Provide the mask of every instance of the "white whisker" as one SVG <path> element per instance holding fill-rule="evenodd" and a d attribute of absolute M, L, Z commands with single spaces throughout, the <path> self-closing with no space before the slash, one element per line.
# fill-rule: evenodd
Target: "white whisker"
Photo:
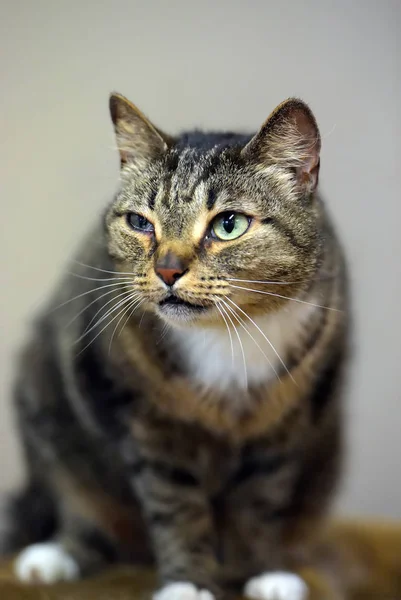
<path fill-rule="evenodd" d="M 229 335 L 231 350 L 232 364 L 234 367 L 234 350 L 232 336 L 227 320 L 224 313 L 225 313 L 224 307 L 219 307 L 219 302 L 216 302 L 215 305 L 217 309 L 221 315 L 227 329 Z"/>
<path fill-rule="evenodd" d="M 141 318 L 139 323 L 139 327 L 140 329 L 144 318 L 145 312 L 144 310 L 141 316 Z"/>
<path fill-rule="evenodd" d="M 123 319 L 131 309 L 134 306 L 134 310 L 144 301 L 136 298 L 129 303 L 127 307 L 124 307 L 124 310 L 114 329 L 110 339 L 108 351 L 108 355 L 110 356 L 113 339 L 118 328 L 120 324 Z M 120 334 L 125 325 L 127 321 L 126 320 L 120 332 Z"/>
<path fill-rule="evenodd" d="M 233 308 L 229 306 L 226 302 L 223 301 L 228 310 L 232 313 L 243 328 L 253 341 L 262 354 L 265 358 L 275 374 L 277 378 L 281 381 L 280 377 L 277 371 L 271 361 L 258 343 L 247 328 L 244 321 L 240 316 L 236 314 Z"/>
<path fill-rule="evenodd" d="M 127 292 L 124 294 L 129 296 L 125 298 L 117 303 L 117 304 L 113 306 L 99 319 L 88 329 L 86 329 L 83 333 L 74 343 L 77 344 L 85 337 L 94 329 L 100 325 L 107 317 L 120 308 L 120 306 L 126 303 L 132 299 L 132 292 Z"/>
<path fill-rule="evenodd" d="M 110 304 L 116 301 L 124 296 L 128 294 L 132 294 L 134 296 L 138 296 L 136 293 L 131 290 L 125 290 L 119 294 L 118 295 L 113 297 L 100 307 L 96 313 L 95 313 L 90 321 L 87 325 L 84 331 L 84 333 L 89 330 L 92 324 L 96 319 L 100 312 L 104 309 Z"/>
<path fill-rule="evenodd" d="M 98 297 L 93 300 L 77 313 L 65 326 L 66 327 L 70 326 L 76 319 L 95 303 L 102 299 L 103 298 L 108 295 L 116 293 L 116 289 L 112 289 L 102 294 Z"/>
<path fill-rule="evenodd" d="M 245 379 L 244 384 L 245 382 L 245 389 L 248 389 L 248 378 L 246 360 L 242 342 L 241 338 L 237 329 L 231 318 L 230 314 L 226 311 L 226 315 L 230 322 L 233 327 L 234 331 L 236 334 L 239 343 L 243 361 Z M 221 299 L 221 301 L 224 305 L 224 300 Z"/>
<path fill-rule="evenodd" d="M 236 278 L 224 278 L 223 281 L 246 283 L 250 283 L 272 285 L 293 285 L 302 284 L 306 282 L 304 280 L 284 281 L 262 280 L 251 280 Z M 339 271 L 338 268 L 335 272 L 329 273 L 323 273 L 316 277 L 311 278 L 311 281 L 324 281 L 332 279 L 339 276 Z"/>
<path fill-rule="evenodd" d="M 225 281 L 233 282 L 254 283 L 264 284 L 275 285 L 293 285 L 298 284 L 303 282 L 301 281 L 272 281 L 254 280 L 250 280 L 231 278 L 226 278 Z"/>
<path fill-rule="evenodd" d="M 340 309 L 334 308 L 335 307 L 330 307 L 310 302 L 296 298 L 290 297 L 271 292 L 263 291 L 245 287 L 229 284 L 230 286 L 234 288 L 243 290 L 262 294 L 280 298 L 295 302 L 312 306 L 318 308 L 320 308 L 336 312 L 344 312 Z"/>
<path fill-rule="evenodd" d="M 134 281 L 134 277 L 133 276 L 129 277 L 125 277 L 119 276 L 120 277 L 95 278 L 82 275 L 73 272 L 69 272 L 69 275 L 76 277 L 80 279 L 91 281 L 117 281 L 130 282 Z"/>
<path fill-rule="evenodd" d="M 238 310 L 247 317 L 265 339 L 277 357 L 287 373 L 294 383 L 296 383 L 292 375 L 274 346 L 262 330 L 248 314 L 244 311 L 231 299 L 227 296 L 227 300 L 233 304 L 236 308 Z"/>
<path fill-rule="evenodd" d="M 83 267 L 92 269 L 101 272 L 113 274 L 122 275 L 128 275 L 133 276 L 133 272 L 125 272 L 108 270 L 97 267 L 80 262 L 76 260 L 73 260 L 74 263 Z"/>
<path fill-rule="evenodd" d="M 162 331 L 160 337 L 156 343 L 156 345 L 159 345 L 165 337 L 169 328 L 169 324 L 168 323 L 164 323 Z"/>
<path fill-rule="evenodd" d="M 139 303 L 139 304 L 134 306 L 132 310 L 131 309 L 126 319 L 117 336 L 117 338 L 119 337 L 130 319 L 136 310 L 140 306 L 144 303 L 145 300 L 143 298 Z M 143 317 L 144 312 L 141 317 L 141 321 Z"/>
<path fill-rule="evenodd" d="M 77 356 L 78 356 L 86 350 L 103 332 L 120 314 L 125 311 L 125 307 L 122 307 L 124 308 L 120 311 L 102 328 L 88 344 L 78 352 Z M 112 310 L 115 310 L 119 307 L 116 307 Z M 129 299 L 128 298 L 125 302 L 129 301 Z"/>
<path fill-rule="evenodd" d="M 126 284 L 121 282 L 117 282 L 115 283 L 106 285 L 93 288 L 77 295 L 72 298 L 67 299 L 67 300 L 53 308 L 49 312 L 49 314 L 59 309 L 73 301 L 74 301 L 89 294 L 97 291 L 101 291 L 108 288 L 113 288 L 117 289 L 119 287 L 123 288 Z"/>

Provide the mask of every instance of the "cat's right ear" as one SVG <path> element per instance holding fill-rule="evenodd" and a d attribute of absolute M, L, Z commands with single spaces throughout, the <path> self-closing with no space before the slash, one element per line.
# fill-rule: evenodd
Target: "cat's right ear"
<path fill-rule="evenodd" d="M 173 144 L 174 140 L 157 129 L 134 104 L 129 101 L 123 96 L 117 93 L 110 94 L 109 104 L 110 112 L 115 131 L 117 146 L 120 154 L 121 166 L 123 167 L 128 163 L 135 163 L 140 167 L 160 157 Z"/>
<path fill-rule="evenodd" d="M 243 156 L 256 164 L 260 170 L 273 165 L 290 173 L 294 189 L 303 194 L 309 194 L 314 192 L 318 183 L 321 144 L 320 135 L 316 121 L 309 107 L 301 100 L 294 98 L 290 98 L 278 106 L 264 123 L 259 131 L 244 148 L 242 152 Z"/>

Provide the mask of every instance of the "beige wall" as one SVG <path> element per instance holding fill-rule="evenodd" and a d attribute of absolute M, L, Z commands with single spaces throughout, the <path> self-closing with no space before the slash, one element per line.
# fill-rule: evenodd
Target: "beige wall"
<path fill-rule="evenodd" d="M 299 95 L 310 103 L 320 123 L 323 139 L 321 183 L 349 253 L 355 305 L 355 353 L 348 407 L 350 441 L 348 474 L 341 502 L 342 510 L 354 513 L 378 513 L 401 518 L 401 331 L 400 322 L 401 269 L 400 118 L 401 96 L 401 0 L 348 0 L 219 2 L 215 0 L 154 2 L 21 0 L 13 2 L 5 0 L 2 5 L 0 45 L 1 92 L 0 101 L 1 234 L 0 239 L 1 272 L 0 437 L 0 487 L 6 488 L 19 480 L 21 470 L 13 431 L 8 391 L 14 351 L 26 331 L 27 319 L 54 282 L 62 264 L 91 220 L 96 218 L 115 188 L 118 172 L 107 108 L 107 96 L 113 88 L 129 96 L 160 126 L 171 131 L 195 125 L 213 128 L 256 128 L 276 104 L 289 95 Z"/>

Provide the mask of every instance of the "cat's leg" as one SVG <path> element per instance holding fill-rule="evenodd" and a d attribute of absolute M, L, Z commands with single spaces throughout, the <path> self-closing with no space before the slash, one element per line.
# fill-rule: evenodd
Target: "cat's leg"
<path fill-rule="evenodd" d="M 30 544 L 48 539 L 52 536 L 56 528 L 57 518 L 54 503 L 48 490 L 40 480 L 33 479 L 21 491 L 15 494 L 6 494 L 0 497 L 0 556 L 10 556 Z"/>
<path fill-rule="evenodd" d="M 333 418 L 321 424 L 321 429 L 311 445 L 310 451 L 301 456 L 295 452 L 282 451 L 273 456 L 269 450 L 257 445 L 250 449 L 240 470 L 233 480 L 229 497 L 230 513 L 243 542 L 242 555 L 244 565 L 248 554 L 250 576 L 244 586 L 244 594 L 254 600 L 302 600 L 308 597 L 308 587 L 298 574 L 309 558 L 309 551 L 318 533 L 338 476 L 339 462 L 339 424 Z"/>
<path fill-rule="evenodd" d="M 114 542 L 105 530 L 103 523 L 98 517 L 100 512 L 96 503 L 85 497 L 83 487 L 80 497 L 77 489 L 61 484 L 60 470 L 51 465 L 47 469 L 47 486 L 39 488 L 35 486 L 22 506 L 20 499 L 20 510 L 26 507 L 25 515 L 20 514 L 22 526 L 41 534 L 22 539 L 11 550 L 21 550 L 14 561 L 14 570 L 18 579 L 27 583 L 44 583 L 49 584 L 61 581 L 70 581 L 94 573 L 117 559 L 117 549 Z M 53 494 L 44 495 L 44 490 L 53 489 Z M 52 518 L 51 530 L 47 521 Z M 95 492 L 92 497 L 98 498 Z M 39 491 L 42 490 L 43 500 Z M 58 477 L 53 476 L 58 472 Z"/>
<path fill-rule="evenodd" d="M 159 432 L 158 439 L 159 443 L 147 448 L 145 439 L 141 439 L 141 456 L 133 470 L 132 482 L 135 490 L 141 501 L 150 532 L 162 587 L 154 595 L 154 600 L 210 600 L 221 593 L 217 584 L 217 563 L 215 553 L 214 531 L 210 506 L 206 495 L 195 473 L 187 465 L 183 466 L 186 457 L 181 457 L 181 461 L 174 458 L 173 453 L 165 454 Z"/>
<path fill-rule="evenodd" d="M 241 585 L 246 596 L 255 600 L 306 600 L 308 593 L 307 585 L 290 567 L 286 561 L 282 545 L 282 531 L 281 512 L 288 502 L 296 475 L 296 460 L 285 453 L 272 455 L 271 451 L 256 446 L 254 450 L 249 452 L 231 481 L 222 506 L 219 510 L 224 522 L 223 555 L 226 564 L 224 578 L 229 584 L 237 588 Z"/>
<path fill-rule="evenodd" d="M 161 464 L 146 467 L 143 473 L 136 478 L 136 487 L 140 492 L 152 539 L 162 587 L 155 595 L 155 600 L 211 600 L 218 592 L 216 585 L 217 566 L 214 550 L 213 527 L 208 502 L 198 483 L 186 474 L 179 471 L 164 470 Z"/>
<path fill-rule="evenodd" d="M 103 532 L 98 529 L 94 524 L 75 514 L 66 513 L 61 515 L 60 530 L 51 540 L 27 546 L 17 557 L 14 564 L 16 576 L 22 581 L 29 583 L 36 583 L 40 582 L 50 584 L 62 581 L 71 581 L 96 572 L 105 566 L 114 563 L 117 557 L 117 550 L 112 540 Z"/>
<path fill-rule="evenodd" d="M 26 348 L 21 360 L 20 377 L 14 390 L 14 402 L 22 447 L 29 480 L 36 482 L 32 492 L 26 497 L 25 502 L 18 500 L 14 507 L 19 506 L 19 515 L 15 515 L 14 521 L 20 520 L 20 526 L 36 534 L 18 538 L 10 532 L 4 536 L 10 551 L 22 550 L 15 560 L 15 571 L 18 578 L 24 581 L 42 581 L 48 583 L 63 580 L 70 580 L 94 571 L 111 561 L 113 553 L 112 545 L 96 521 L 91 520 L 91 515 L 96 513 L 84 498 L 80 501 L 81 486 L 75 482 L 75 475 L 68 478 L 65 472 L 69 464 L 69 473 L 76 474 L 77 483 L 81 467 L 89 464 L 85 432 L 78 423 L 66 397 L 57 358 L 49 336 L 45 338 L 41 335 Z M 53 527 L 43 530 L 49 519 L 53 521 Z"/>

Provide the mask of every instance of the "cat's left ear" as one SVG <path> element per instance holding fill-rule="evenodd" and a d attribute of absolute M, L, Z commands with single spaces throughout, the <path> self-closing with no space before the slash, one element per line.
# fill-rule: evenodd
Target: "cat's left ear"
<path fill-rule="evenodd" d="M 243 149 L 242 154 L 245 158 L 256 162 L 258 167 L 262 169 L 268 166 L 276 165 L 285 169 L 294 174 L 294 182 L 300 194 L 310 194 L 316 189 L 318 180 L 321 144 L 319 130 L 314 116 L 310 109 L 303 101 L 292 98 L 285 101 L 277 107 L 264 123 L 259 131 Z"/>
<path fill-rule="evenodd" d="M 118 150 L 119 150 L 122 168 L 126 163 L 137 163 L 139 167 L 143 166 L 149 162 L 158 158 L 174 143 L 173 139 L 162 132 L 152 124 L 142 112 L 132 103 L 123 96 L 114 92 L 110 97 L 109 104 L 110 112 L 115 131 Z"/>

